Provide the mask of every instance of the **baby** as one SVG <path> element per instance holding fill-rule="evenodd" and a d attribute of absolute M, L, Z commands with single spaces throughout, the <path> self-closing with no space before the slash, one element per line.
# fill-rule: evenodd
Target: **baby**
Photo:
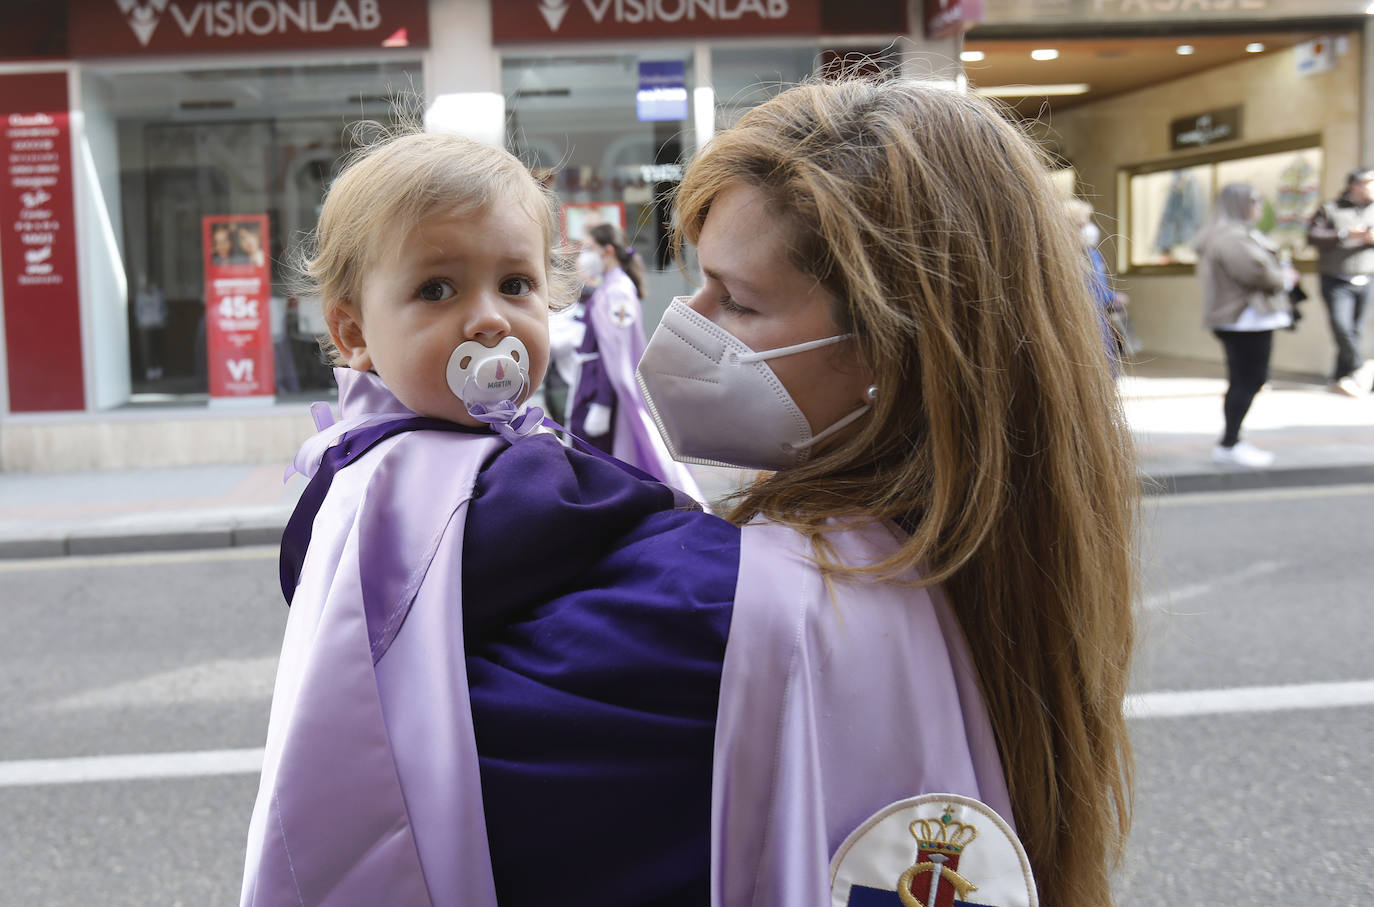
<path fill-rule="evenodd" d="M 311 477 L 282 539 L 280 574 L 290 608 L 273 699 L 260 787 L 249 830 L 242 903 L 453 904 L 468 907 L 536 902 L 544 894 L 531 864 L 578 883 L 584 895 L 627 889 L 640 904 L 684 883 L 633 851 L 707 853 L 712 725 L 738 562 L 738 530 L 696 508 L 686 497 L 615 462 L 564 448 L 526 402 L 549 366 L 548 310 L 571 298 L 576 288 L 555 250 L 556 208 L 551 195 L 507 152 L 452 135 L 406 133 L 364 151 L 330 187 L 304 272 L 323 303 L 340 392 L 340 421 L 316 403 L 317 434 L 302 447 L 293 468 Z M 658 826 L 626 843 L 623 863 L 598 858 L 608 836 Z M 523 817 L 534 815 L 577 836 L 530 834 Z M 622 764 L 631 753 L 643 769 L 627 777 Z M 706 861 L 692 862 L 700 884 Z"/>

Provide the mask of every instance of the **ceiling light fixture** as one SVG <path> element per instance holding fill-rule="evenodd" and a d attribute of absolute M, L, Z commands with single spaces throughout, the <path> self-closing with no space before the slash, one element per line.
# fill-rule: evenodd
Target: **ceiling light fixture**
<path fill-rule="evenodd" d="M 980 62 L 986 58 L 985 52 L 976 50 L 965 50 L 960 53 L 960 60 L 965 63 Z"/>
<path fill-rule="evenodd" d="M 1259 53 L 1265 51 L 1265 45 L 1260 42 L 1253 42 L 1245 45 L 1245 51 L 1248 53 Z"/>
<path fill-rule="evenodd" d="M 980 86 L 974 89 L 974 93 L 985 97 L 1004 98 L 1058 96 L 1068 96 L 1085 94 L 1091 89 L 1087 83 L 1061 83 L 1059 84 L 1035 84 Z"/>
<path fill-rule="evenodd" d="M 1051 48 L 1033 49 L 1030 53 L 1032 59 L 1038 61 L 1048 61 L 1057 59 L 1059 56 L 1059 50 Z"/>
<path fill-rule="evenodd" d="M 1176 53 L 1179 55 L 1191 55 L 1195 53 L 1195 49 L 1193 45 L 1184 44 L 1176 47 Z"/>

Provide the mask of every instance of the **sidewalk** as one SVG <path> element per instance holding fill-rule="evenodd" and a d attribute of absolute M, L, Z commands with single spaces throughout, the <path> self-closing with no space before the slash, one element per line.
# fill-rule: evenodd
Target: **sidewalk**
<path fill-rule="evenodd" d="M 16 558 L 275 544 L 306 481 L 298 475 L 283 485 L 284 464 L 117 470 L 79 473 L 0 473 L 0 557 Z M 1128 418 L 1137 441 L 1146 490 L 1154 494 L 1267 487 L 1374 482 L 1374 397 L 1355 399 L 1333 394 L 1315 380 L 1278 377 L 1258 396 L 1246 421 L 1245 439 L 1277 455 L 1275 467 L 1258 472 L 1217 468 L 1209 458 L 1220 429 L 1224 377 L 1220 366 L 1179 360 L 1150 359 L 1136 363 L 1120 381 Z M 737 480 L 732 471 L 707 469 L 697 473 L 708 496 L 724 494 Z"/>

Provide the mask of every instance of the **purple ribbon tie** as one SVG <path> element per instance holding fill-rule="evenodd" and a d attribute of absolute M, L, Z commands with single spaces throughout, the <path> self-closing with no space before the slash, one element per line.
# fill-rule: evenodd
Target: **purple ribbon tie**
<path fill-rule="evenodd" d="M 493 428 L 509 443 L 513 443 L 538 431 L 544 419 L 544 413 L 539 407 L 531 406 L 519 408 L 510 400 L 489 405 L 474 403 L 468 407 L 469 413 L 475 418 Z"/>

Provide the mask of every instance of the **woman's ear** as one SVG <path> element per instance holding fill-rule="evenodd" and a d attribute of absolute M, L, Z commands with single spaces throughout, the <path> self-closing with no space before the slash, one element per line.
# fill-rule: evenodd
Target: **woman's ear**
<path fill-rule="evenodd" d="M 373 366 L 366 344 L 360 312 L 353 304 L 345 301 L 340 301 L 326 308 L 325 317 L 330 337 L 348 367 L 361 371 L 371 371 Z"/>

